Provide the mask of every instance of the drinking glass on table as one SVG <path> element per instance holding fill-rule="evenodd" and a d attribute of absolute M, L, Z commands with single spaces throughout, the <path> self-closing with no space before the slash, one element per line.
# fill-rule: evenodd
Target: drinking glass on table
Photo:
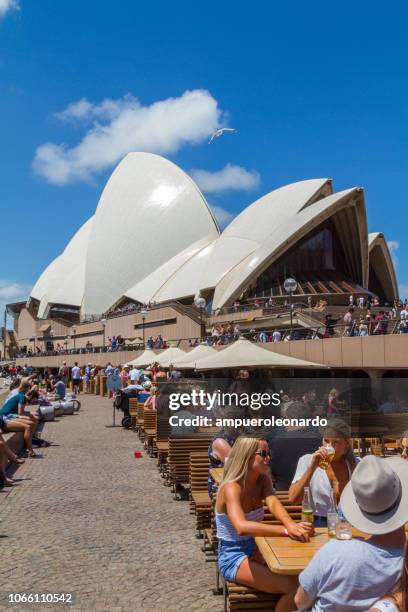
<path fill-rule="evenodd" d="M 336 531 L 336 538 L 339 540 L 352 540 L 352 529 L 350 525 L 344 515 L 340 512 L 339 512 L 337 525 L 335 529 Z"/>
<path fill-rule="evenodd" d="M 336 527 L 339 521 L 338 513 L 334 511 L 332 512 L 328 512 L 327 515 L 327 522 L 328 534 L 329 538 L 336 538 Z"/>

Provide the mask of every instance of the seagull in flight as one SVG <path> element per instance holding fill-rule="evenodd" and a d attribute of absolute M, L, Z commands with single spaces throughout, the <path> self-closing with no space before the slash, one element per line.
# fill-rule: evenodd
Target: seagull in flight
<path fill-rule="evenodd" d="M 224 132 L 236 132 L 238 131 L 234 128 L 228 128 L 224 127 L 217 130 L 213 133 L 208 143 L 209 144 L 211 144 L 214 140 L 218 138 L 224 134 Z"/>

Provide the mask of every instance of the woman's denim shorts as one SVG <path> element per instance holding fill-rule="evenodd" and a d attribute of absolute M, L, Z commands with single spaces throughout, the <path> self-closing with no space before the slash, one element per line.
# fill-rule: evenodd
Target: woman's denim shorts
<path fill-rule="evenodd" d="M 249 538 L 241 541 L 233 541 L 219 540 L 218 559 L 218 565 L 221 575 L 228 581 L 235 582 L 237 572 L 244 559 L 251 556 L 254 552 L 256 547 L 255 538 Z"/>

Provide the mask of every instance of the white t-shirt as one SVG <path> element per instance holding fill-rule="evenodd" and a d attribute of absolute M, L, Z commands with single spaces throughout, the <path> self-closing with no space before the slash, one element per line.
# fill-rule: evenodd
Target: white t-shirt
<path fill-rule="evenodd" d="M 390 549 L 380 547 L 358 538 L 347 541 L 331 540 L 318 551 L 304 571 L 299 576 L 299 583 L 308 594 L 317 598 L 312 608 L 312 612 L 365 612 L 387 593 L 393 592 L 399 580 L 402 570 L 404 549 Z"/>
<path fill-rule="evenodd" d="M 399 608 L 397 608 L 396 604 L 390 600 L 382 600 L 375 603 L 372 608 L 370 608 L 369 612 L 372 610 L 378 610 L 381 612 L 399 612 Z"/>
<path fill-rule="evenodd" d="M 408 311 L 404 309 L 400 312 L 400 316 L 401 320 L 408 320 Z"/>
<path fill-rule="evenodd" d="M 72 379 L 75 380 L 80 379 L 81 377 L 81 371 L 79 367 L 78 366 L 74 366 L 72 369 Z"/>
<path fill-rule="evenodd" d="M 274 342 L 279 342 L 281 339 L 281 332 L 279 330 L 275 330 L 272 335 L 273 341 Z"/>
<path fill-rule="evenodd" d="M 310 481 L 309 486 L 315 515 L 323 517 L 326 517 L 332 506 L 332 498 L 331 496 L 332 488 L 328 477 L 326 471 L 319 467 L 317 467 Z M 299 481 L 310 465 L 312 460 L 313 454 L 306 454 L 299 458 L 295 474 L 292 481 L 293 484 Z M 351 476 L 350 466 L 347 464 L 349 471 L 349 476 Z"/>
<path fill-rule="evenodd" d="M 133 382 L 138 382 L 140 377 L 140 370 L 136 368 L 132 368 L 129 373 L 130 380 Z"/>

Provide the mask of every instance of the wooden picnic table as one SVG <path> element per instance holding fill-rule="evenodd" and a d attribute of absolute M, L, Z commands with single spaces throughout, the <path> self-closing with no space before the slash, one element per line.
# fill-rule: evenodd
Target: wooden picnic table
<path fill-rule="evenodd" d="M 272 537 L 257 537 L 256 542 L 257 546 L 270 570 L 274 573 L 288 575 L 297 575 L 303 571 L 320 548 L 326 544 L 330 539 L 328 533 L 327 528 L 315 528 L 315 536 L 305 543 L 280 536 Z M 353 529 L 353 537 L 370 537 L 360 532 Z"/>

